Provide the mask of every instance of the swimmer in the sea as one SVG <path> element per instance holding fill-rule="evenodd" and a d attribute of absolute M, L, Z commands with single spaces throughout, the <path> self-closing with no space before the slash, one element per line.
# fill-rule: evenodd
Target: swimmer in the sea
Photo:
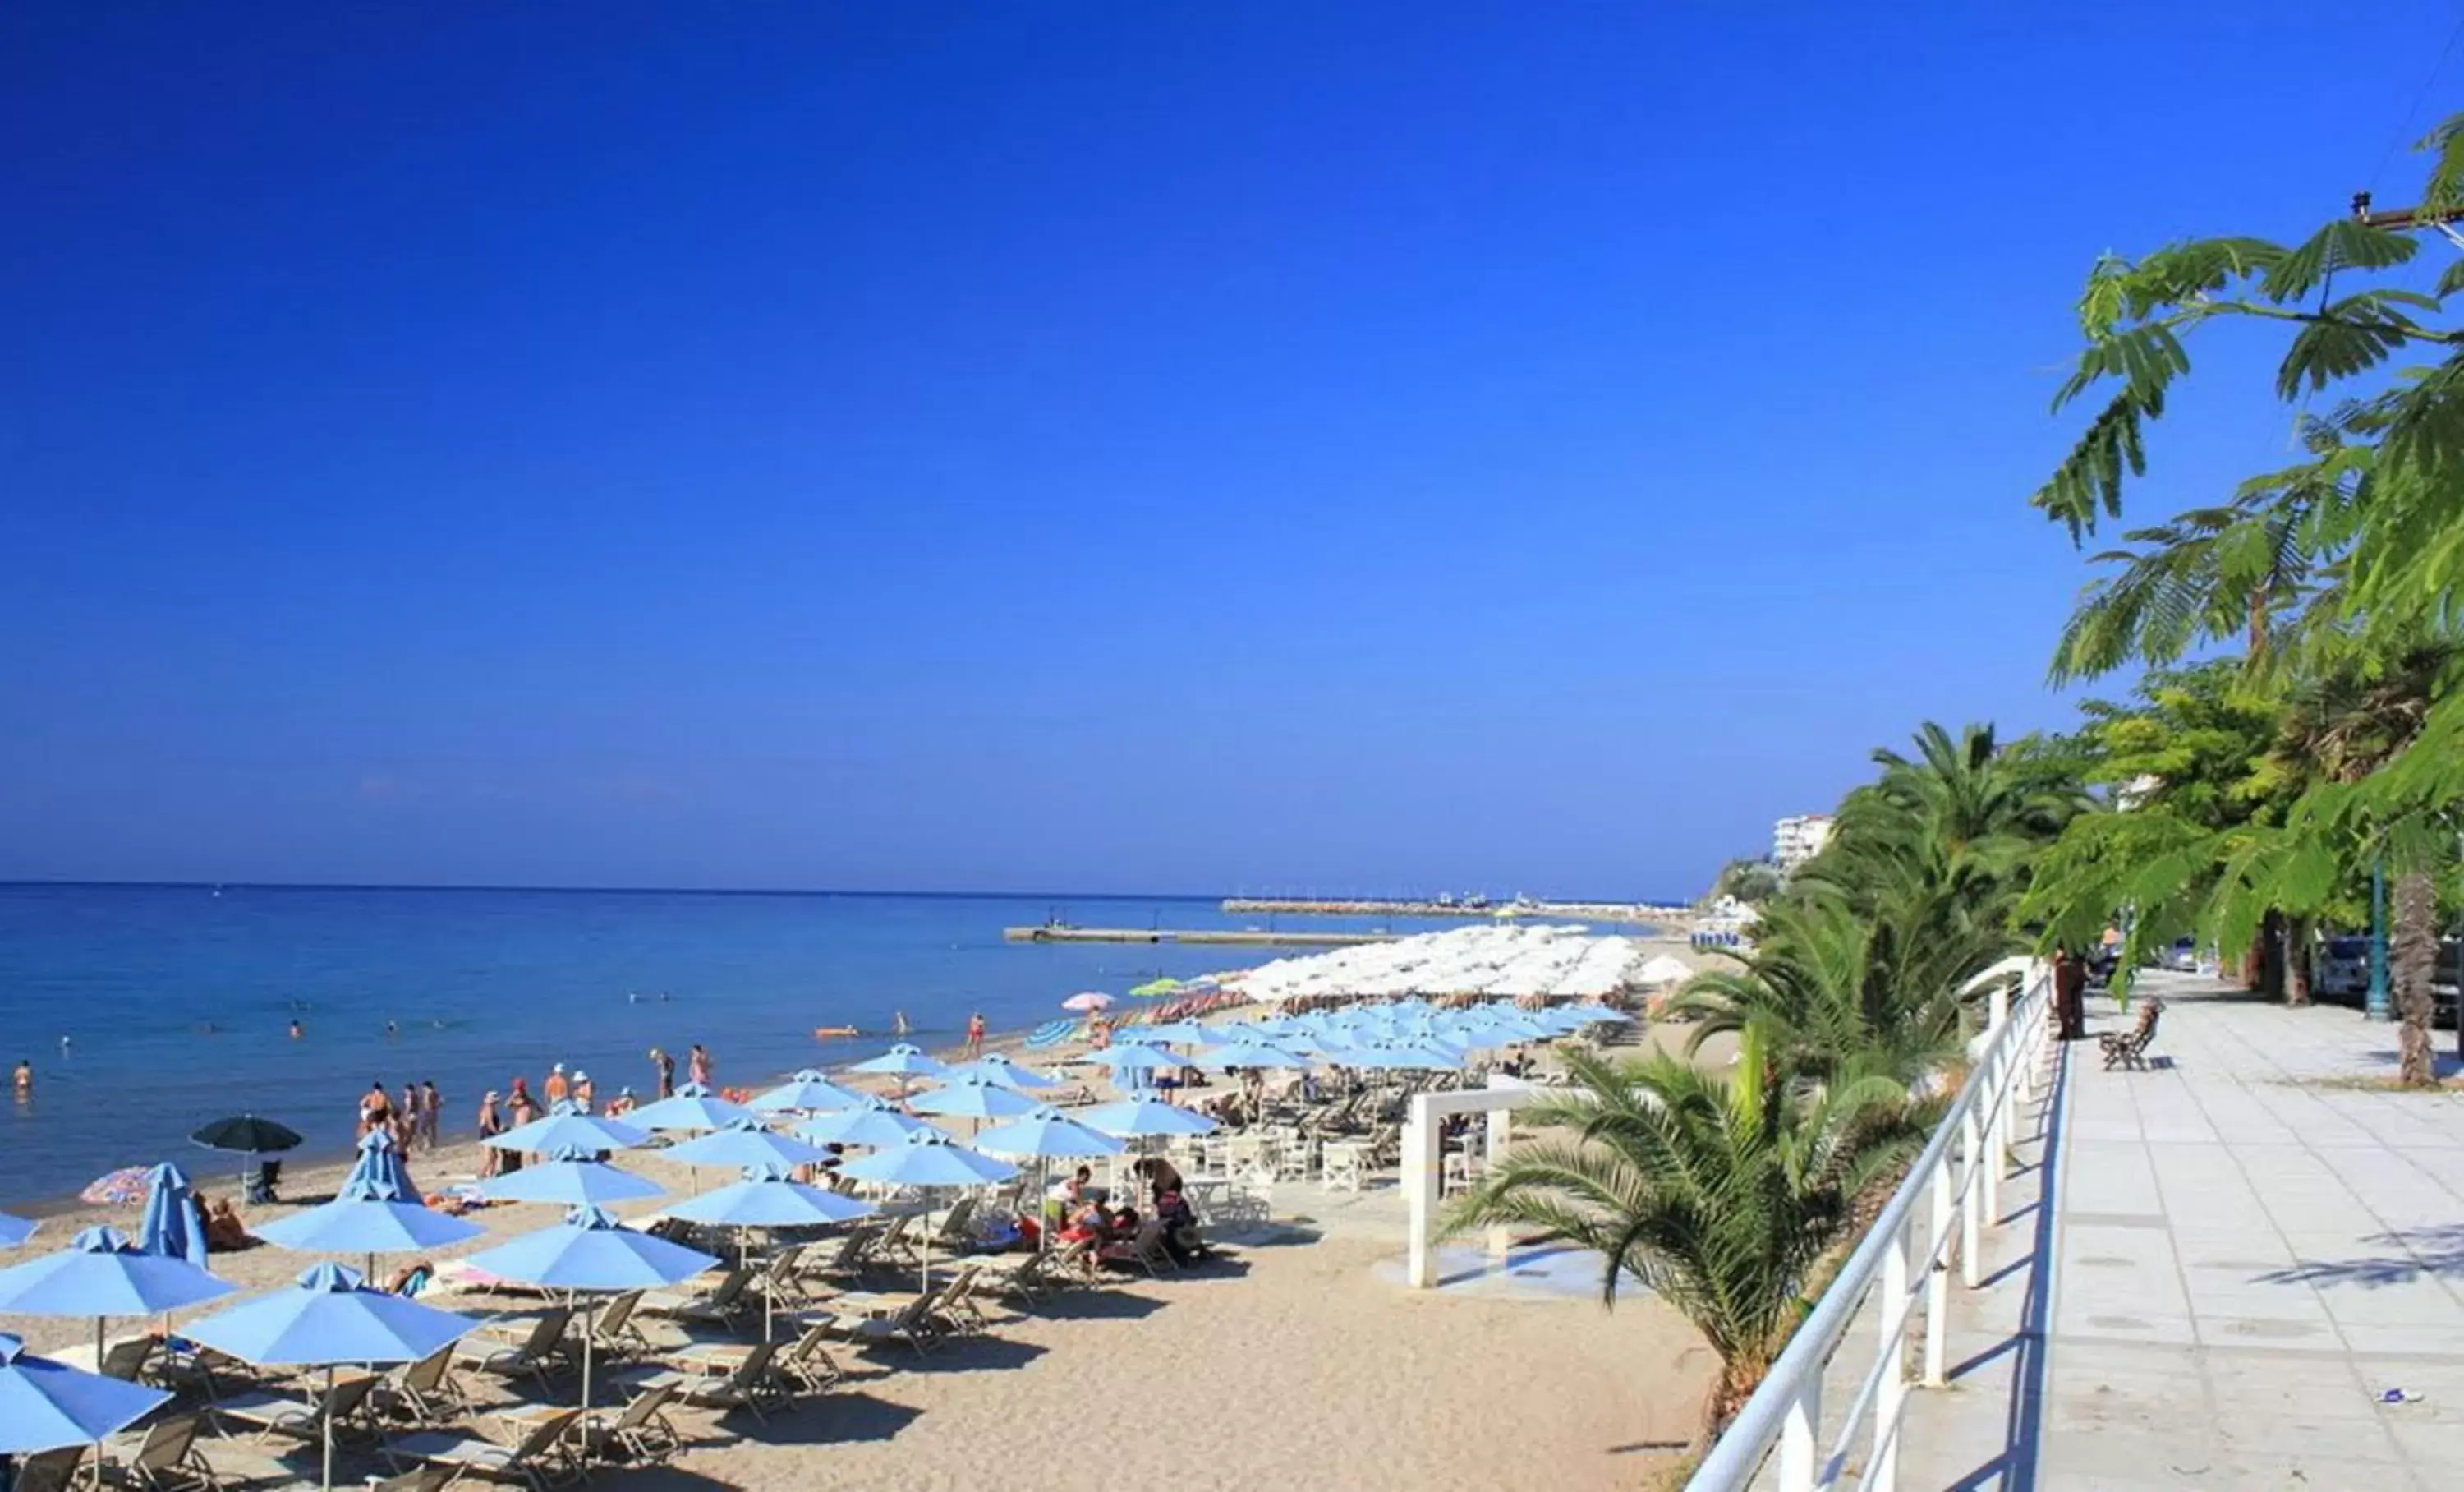
<path fill-rule="evenodd" d="M 398 1026 L 395 1020 L 388 1018 L 385 1023 L 385 1036 L 389 1041 L 397 1038 L 399 1034 Z"/>
<path fill-rule="evenodd" d="M 296 1017 L 289 1022 L 288 1033 L 291 1039 L 296 1040 L 301 1039 L 304 1034 L 301 1022 Z"/>

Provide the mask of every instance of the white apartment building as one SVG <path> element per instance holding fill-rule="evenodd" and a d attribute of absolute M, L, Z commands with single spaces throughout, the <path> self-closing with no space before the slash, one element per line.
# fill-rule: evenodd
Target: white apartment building
<path fill-rule="evenodd" d="M 1771 862 L 1782 876 L 1786 876 L 1820 852 L 1831 835 L 1834 821 L 1830 814 L 1811 814 L 1783 817 L 1774 824 Z"/>

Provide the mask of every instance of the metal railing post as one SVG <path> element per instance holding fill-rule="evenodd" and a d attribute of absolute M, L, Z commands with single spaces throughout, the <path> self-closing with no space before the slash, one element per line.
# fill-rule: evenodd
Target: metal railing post
<path fill-rule="evenodd" d="M 1789 1411 L 1783 1425 L 1779 1450 L 1779 1492 L 1814 1492 L 1817 1452 L 1815 1442 L 1819 1420 L 1820 1374 L 1810 1375 Z"/>
<path fill-rule="evenodd" d="M 1947 1158 L 1934 1171 L 1931 1183 L 1931 1212 L 1926 1254 L 1926 1297 L 1923 1381 L 1928 1388 L 1946 1385 L 1946 1336 L 1948 1303 L 1948 1246 L 1952 1223 L 1952 1181 Z"/>
<path fill-rule="evenodd" d="M 1974 1290 L 1980 1282 L 1979 1261 L 1983 1176 L 1978 1171 L 1984 1161 L 1981 1125 L 1974 1105 L 1963 1114 L 1961 1136 L 1962 1168 L 1959 1204 L 1961 1232 L 1959 1252 L 1962 1285 Z"/>
<path fill-rule="evenodd" d="M 1984 1222 L 1991 1224 L 1999 1222 L 1998 1191 L 2003 1169 L 2003 1141 L 2005 1130 L 2002 1101 L 2007 1087 L 2010 1055 L 2004 1050 L 1991 1064 L 1988 1102 L 1980 1106 L 1985 1108 L 1982 1186 L 1980 1204 Z"/>
<path fill-rule="evenodd" d="M 1879 1347 L 1881 1377 L 1876 1398 L 1874 1446 L 1861 1492 L 1895 1492 L 1898 1453 L 1898 1419 L 1907 1389 L 1905 1370 L 1905 1328 L 1903 1320 L 1899 1330 L 1882 1332 Z M 1883 1259 L 1881 1296 L 1883 1321 L 1885 1325 L 1913 1300 L 1908 1281 L 1908 1254 L 1915 1224 L 1913 1217 L 1893 1241 Z"/>

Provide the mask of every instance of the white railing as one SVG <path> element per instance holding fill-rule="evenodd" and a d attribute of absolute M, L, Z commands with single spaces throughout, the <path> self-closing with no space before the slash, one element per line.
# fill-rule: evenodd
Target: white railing
<path fill-rule="evenodd" d="M 1894 1492 L 1901 1430 L 1910 1387 L 1903 1351 L 1908 1327 L 1921 1303 L 1924 1325 L 1922 1386 L 1943 1387 L 1950 1272 L 1956 1262 L 1964 1288 L 1978 1287 L 1981 1229 L 1998 1223 L 1998 1184 L 2009 1169 L 2018 1104 L 2035 1099 L 2047 1029 L 2051 979 L 2037 964 L 2031 967 L 2014 1009 L 2006 983 L 1998 983 L 1971 1073 L 1904 1181 L 1687 1484 L 1689 1492 L 1745 1492 L 1776 1443 L 1778 1492 L 1825 1492 L 1839 1485 L 1856 1446 L 1870 1426 L 1870 1447 L 1859 1486 L 1870 1492 Z M 1824 1371 L 1863 1304 L 1879 1285 L 1880 1333 L 1876 1363 L 1850 1404 L 1828 1454 L 1816 1460 Z"/>

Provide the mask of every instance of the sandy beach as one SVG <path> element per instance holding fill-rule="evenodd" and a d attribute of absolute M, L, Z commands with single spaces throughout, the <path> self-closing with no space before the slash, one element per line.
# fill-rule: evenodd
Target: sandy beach
<path fill-rule="evenodd" d="M 768 1424 L 687 1411 L 680 1420 L 692 1444 L 670 1467 L 608 1474 L 645 1488 L 957 1487 L 981 1485 L 997 1466 L 1088 1464 L 1108 1480 L 1150 1481 L 1199 1475 L 1295 1481 L 1336 1474 L 1347 1487 L 1639 1487 L 1691 1434 L 1711 1359 L 1690 1325 L 1639 1290 L 1607 1311 L 1593 1293 L 1494 1292 L 1487 1285 L 1413 1293 L 1400 1284 L 1404 1208 L 1390 1183 L 1354 1194 L 1288 1183 L 1273 1190 L 1273 1223 L 1230 1236 L 1220 1259 L 1183 1274 L 1064 1294 L 1001 1319 L 988 1337 L 949 1342 L 922 1358 L 902 1345 L 846 1351 L 847 1382 Z M 314 1258 L 263 1246 L 213 1258 L 214 1270 L 251 1292 L 287 1282 Z M 449 1253 L 458 1256 L 557 1220 L 554 1206 L 510 1203 L 472 1214 L 488 1235 Z M 290 1206 L 251 1211 L 257 1226 L 330 1194 L 345 1167 L 301 1167 L 285 1177 Z M 55 1247 L 87 1224 L 136 1225 L 135 1210 L 75 1206 L 54 1214 L 35 1245 Z M 413 1158 L 414 1173 L 430 1189 L 474 1172 L 479 1149 L 468 1144 Z M 721 1184 L 645 1152 L 627 1152 L 618 1161 L 678 1193 Z M 13 1318 L 35 1348 L 90 1341 L 90 1322 Z M 216 1449 L 242 1475 L 278 1471 L 255 1452 Z M 1681 1044 L 1683 1028 L 1659 1028 L 1651 1044 Z M 205 1191 L 220 1192 L 224 1178 L 192 1165 Z M 618 1210 L 632 1216 L 658 1209 L 654 1199 Z"/>

